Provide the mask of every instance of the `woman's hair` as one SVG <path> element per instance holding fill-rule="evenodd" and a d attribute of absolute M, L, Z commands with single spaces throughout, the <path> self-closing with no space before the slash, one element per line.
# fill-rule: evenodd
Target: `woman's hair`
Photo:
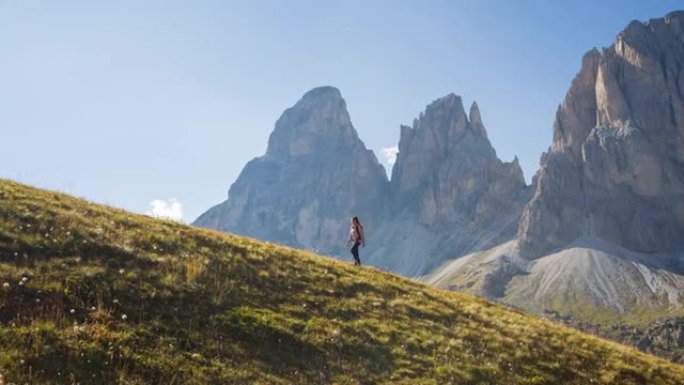
<path fill-rule="evenodd" d="M 353 222 L 360 225 L 360 222 L 358 217 L 356 216 L 355 215 L 352 219 Z"/>

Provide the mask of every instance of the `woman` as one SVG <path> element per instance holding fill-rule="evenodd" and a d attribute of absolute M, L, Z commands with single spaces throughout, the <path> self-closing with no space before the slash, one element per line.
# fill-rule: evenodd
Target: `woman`
<path fill-rule="evenodd" d="M 363 231 L 363 227 L 360 223 L 358 218 L 356 216 L 352 218 L 349 238 L 345 246 L 347 248 L 350 243 L 353 244 L 351 251 L 354 258 L 354 264 L 360 266 L 361 264 L 358 251 L 359 245 L 363 245 L 365 248 L 365 239 Z"/>

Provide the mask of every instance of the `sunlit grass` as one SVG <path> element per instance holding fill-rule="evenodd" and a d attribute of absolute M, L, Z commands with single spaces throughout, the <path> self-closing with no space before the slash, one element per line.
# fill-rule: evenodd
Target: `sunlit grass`
<path fill-rule="evenodd" d="M 467 295 L 436 290 L 393 275 L 270 244 L 137 215 L 89 203 L 62 194 L 34 189 L 7 181 L 0 181 L 0 371 L 6 383 L 57 384 L 578 384 L 684 384 L 684 368 L 667 362 Z"/>

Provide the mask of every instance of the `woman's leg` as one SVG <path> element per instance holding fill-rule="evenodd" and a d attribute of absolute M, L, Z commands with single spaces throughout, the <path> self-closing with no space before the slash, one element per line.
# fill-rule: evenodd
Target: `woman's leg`
<path fill-rule="evenodd" d="M 359 256 L 358 250 L 360 243 L 358 242 L 356 242 L 353 247 L 352 246 L 351 252 L 353 256 L 355 261 L 355 265 L 359 265 L 360 266 L 361 264 Z"/>

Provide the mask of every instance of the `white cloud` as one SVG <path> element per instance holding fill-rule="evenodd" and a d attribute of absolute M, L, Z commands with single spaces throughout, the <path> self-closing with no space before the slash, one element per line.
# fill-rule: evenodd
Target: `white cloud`
<path fill-rule="evenodd" d="M 388 166 L 390 170 L 396 161 L 397 156 L 398 152 L 398 146 L 394 145 L 396 146 L 386 147 L 381 149 L 381 154 L 384 161 Z"/>
<path fill-rule="evenodd" d="M 181 221 L 183 217 L 182 205 L 175 197 L 170 199 L 156 199 L 150 202 L 150 209 L 144 214 L 154 217 L 159 218 L 170 219 L 176 221 Z"/>

